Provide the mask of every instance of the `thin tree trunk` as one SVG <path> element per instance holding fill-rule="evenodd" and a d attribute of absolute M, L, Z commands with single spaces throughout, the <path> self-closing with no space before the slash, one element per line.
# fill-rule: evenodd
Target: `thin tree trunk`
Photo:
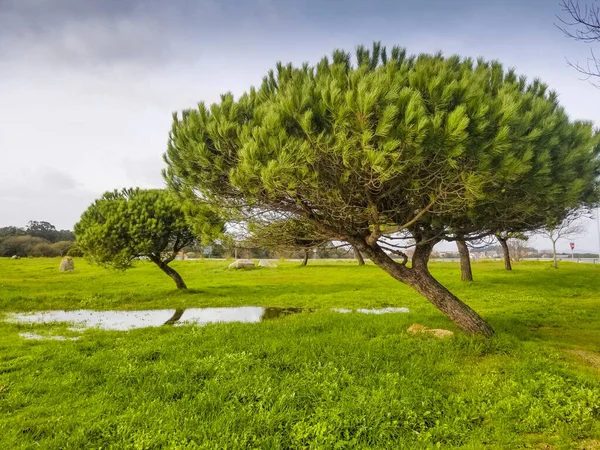
<path fill-rule="evenodd" d="M 375 263 L 394 278 L 410 286 L 422 295 L 442 312 L 464 332 L 471 335 L 479 334 L 490 338 L 494 333 L 493 329 L 473 310 L 455 296 L 430 275 L 427 266 L 429 258 L 434 243 L 416 246 L 412 261 L 412 268 L 407 267 L 394 261 L 378 246 L 373 247 L 362 243 L 356 246 Z"/>
<path fill-rule="evenodd" d="M 187 289 L 186 285 L 179 273 L 169 266 L 168 264 L 156 259 L 153 259 L 153 262 L 165 273 L 174 280 L 178 289 Z"/>
<path fill-rule="evenodd" d="M 357 261 L 359 266 L 361 266 L 365 265 L 365 263 L 361 253 L 360 250 L 357 249 L 356 246 L 352 246 L 354 253 L 354 255 Z"/>
<path fill-rule="evenodd" d="M 497 238 L 502 248 L 503 252 L 504 261 L 506 270 L 512 270 L 509 248 L 507 244 L 507 239 L 498 237 Z"/>
<path fill-rule="evenodd" d="M 470 257 L 468 246 L 464 240 L 457 240 L 456 242 L 460 256 L 461 278 L 462 281 L 468 281 L 472 282 L 473 278 Z"/>
<path fill-rule="evenodd" d="M 302 262 L 301 266 L 306 266 L 309 258 L 309 250 L 305 249 L 304 252 L 304 258 Z"/>
<path fill-rule="evenodd" d="M 556 246 L 556 241 L 552 241 L 553 245 L 553 267 L 556 269 L 558 269 L 557 257 Z"/>

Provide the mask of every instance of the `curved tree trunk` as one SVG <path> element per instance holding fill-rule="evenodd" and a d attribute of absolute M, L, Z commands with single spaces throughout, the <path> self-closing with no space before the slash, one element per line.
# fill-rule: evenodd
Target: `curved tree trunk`
<path fill-rule="evenodd" d="M 360 250 L 357 249 L 356 246 L 352 246 L 354 253 L 354 255 L 357 261 L 359 266 L 361 266 L 365 265 L 365 263 L 361 253 Z"/>
<path fill-rule="evenodd" d="M 153 262 L 165 273 L 174 280 L 178 289 L 187 289 L 187 287 L 179 273 L 172 268 L 166 263 L 157 259 L 152 259 Z"/>
<path fill-rule="evenodd" d="M 458 240 L 456 241 L 460 257 L 461 277 L 461 281 L 473 281 L 472 271 L 471 264 L 470 256 L 468 246 L 464 240 Z"/>
<path fill-rule="evenodd" d="M 416 282 L 411 286 L 430 301 L 463 331 L 468 334 L 481 334 L 487 337 L 491 337 L 494 333 L 493 329 L 472 309 L 455 296 L 436 280 L 431 275 L 428 270 L 421 270 L 416 272 Z"/>
<path fill-rule="evenodd" d="M 553 267 L 556 269 L 558 269 L 557 257 L 556 246 L 556 241 L 552 241 L 553 245 Z"/>
<path fill-rule="evenodd" d="M 471 335 L 482 335 L 490 338 L 494 333 L 493 329 L 473 310 L 455 296 L 431 276 L 427 267 L 429 256 L 433 247 L 433 243 L 416 246 L 411 268 L 396 262 L 379 247 L 362 243 L 357 245 L 360 250 L 370 258 L 373 262 L 384 270 L 394 278 L 410 286 L 422 295 L 442 312 L 464 332 Z"/>
<path fill-rule="evenodd" d="M 304 251 L 304 258 L 302 262 L 301 266 L 306 266 L 309 258 L 309 251 L 310 250 L 306 249 Z"/>
<path fill-rule="evenodd" d="M 507 244 L 507 239 L 499 237 L 497 237 L 498 240 L 502 248 L 503 252 L 504 261 L 506 270 L 512 270 L 509 248 Z"/>

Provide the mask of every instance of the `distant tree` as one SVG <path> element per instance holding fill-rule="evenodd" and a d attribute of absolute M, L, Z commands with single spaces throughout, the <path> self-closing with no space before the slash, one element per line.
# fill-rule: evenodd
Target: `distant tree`
<path fill-rule="evenodd" d="M 528 236 L 521 235 L 508 239 L 507 244 L 511 257 L 513 261 L 518 262 L 525 258 L 529 249 L 527 246 Z"/>
<path fill-rule="evenodd" d="M 56 230 L 55 226 L 45 221 L 30 221 L 27 226 L 26 230 L 26 234 L 31 236 L 43 238 L 52 243 L 57 241 L 58 233 L 60 233 Z"/>
<path fill-rule="evenodd" d="M 356 246 L 352 246 L 352 250 L 359 266 L 365 265 L 364 259 L 360 251 Z"/>
<path fill-rule="evenodd" d="M 57 233 L 56 238 L 56 242 L 64 241 L 65 242 L 71 242 L 75 241 L 75 235 L 73 231 L 67 230 L 59 230 Z"/>
<path fill-rule="evenodd" d="M 165 175 L 170 186 L 185 196 L 202 198 L 228 208 L 248 211 L 267 210 L 305 219 L 328 238 L 348 242 L 393 277 L 417 290 L 467 333 L 491 336 L 494 331 L 479 315 L 440 284 L 429 272 L 428 263 L 433 246 L 451 235 L 491 234 L 508 224 L 538 227 L 545 221 L 522 220 L 522 211 L 527 207 L 543 210 L 558 201 L 577 205 L 597 201 L 599 167 L 596 138 L 591 123 L 571 121 L 552 92 L 538 79 L 530 83 L 511 70 L 505 71 L 500 63 L 431 55 L 408 56 L 404 50 L 395 47 L 389 55 L 377 42 L 370 51 L 361 46 L 357 50 L 355 64 L 348 53 L 337 51 L 314 66 L 277 65 L 276 70 L 268 73 L 261 86 L 236 98 L 231 94 L 222 95 L 220 102 L 175 114 L 165 159 L 168 165 Z M 416 243 L 410 266 L 406 255 L 396 262 L 385 249 L 384 238 L 400 231 L 408 232 Z M 522 193 L 536 192 L 521 201 Z"/>
<path fill-rule="evenodd" d="M 15 236 L 21 236 L 26 234 L 24 229 L 19 227 L 13 226 L 9 226 L 5 227 L 1 227 L 0 230 L 0 241 L 1 241 L 5 238 Z"/>
<path fill-rule="evenodd" d="M 512 270 L 511 258 L 511 247 L 508 243 L 512 240 L 520 241 L 527 240 L 527 236 L 523 233 L 517 232 L 508 232 L 504 231 L 495 233 L 495 236 L 499 243 L 501 247 L 506 270 Z M 515 261 L 519 261 L 516 258 Z"/>
<path fill-rule="evenodd" d="M 196 230 L 205 236 L 218 234 L 222 229 L 222 224 L 217 216 L 206 208 L 193 205 L 181 205 L 172 193 L 162 190 L 123 189 L 122 191 L 107 192 L 87 209 L 75 227 L 78 247 L 94 262 L 101 265 L 125 270 L 130 267 L 136 259 L 146 258 L 153 262 L 165 273 L 175 281 L 177 288 L 186 290 L 186 285 L 178 272 L 169 266 L 180 250 L 197 239 Z"/>
<path fill-rule="evenodd" d="M 465 237 L 455 235 L 454 238 L 456 241 L 460 260 L 461 272 L 461 280 L 469 282 L 473 281 L 470 250 L 475 249 L 482 250 L 488 248 L 491 244 L 493 238 L 490 235 L 476 238 L 471 236 L 468 241 Z"/>
<path fill-rule="evenodd" d="M 552 243 L 553 259 L 553 267 L 558 270 L 558 267 L 556 244 L 559 239 L 570 238 L 581 234 L 585 232 L 585 227 L 578 221 L 582 215 L 579 214 L 572 214 L 561 221 L 556 219 L 550 219 L 547 224 L 540 232 L 541 235 L 550 239 Z"/>
<path fill-rule="evenodd" d="M 456 242 L 460 258 L 461 272 L 461 281 L 468 281 L 472 282 L 473 280 L 472 270 L 470 256 L 469 248 L 466 241 L 463 239 L 457 239 Z"/>
<path fill-rule="evenodd" d="M 277 220 L 267 223 L 259 223 L 255 222 L 250 225 L 250 229 L 251 235 L 247 242 L 247 246 L 258 247 L 262 247 L 275 250 L 300 250 L 303 254 L 302 266 L 306 266 L 310 255 L 310 251 L 326 244 L 330 241 L 317 231 L 314 228 L 309 222 L 303 219 L 293 218 L 285 220 Z"/>

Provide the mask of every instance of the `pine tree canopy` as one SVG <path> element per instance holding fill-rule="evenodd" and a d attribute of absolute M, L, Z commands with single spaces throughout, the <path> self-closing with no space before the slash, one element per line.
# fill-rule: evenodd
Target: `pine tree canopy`
<path fill-rule="evenodd" d="M 455 311 L 458 300 L 428 276 L 427 263 L 432 245 L 449 235 L 506 230 L 523 231 L 543 226 L 547 211 L 595 204 L 598 200 L 600 167 L 598 137 L 589 122 L 571 121 L 553 93 L 539 79 L 532 82 L 495 62 L 435 54 L 410 55 L 397 46 L 389 53 L 377 42 L 371 50 L 359 46 L 354 61 L 349 53 L 337 50 L 314 66 L 278 63 L 258 88 L 251 88 L 237 99 L 230 93 L 222 95 L 220 102 L 208 106 L 204 103 L 174 116 L 167 152 L 165 177 L 173 190 L 227 207 L 275 211 L 306 219 L 322 233 L 350 243 L 399 280 L 409 284 L 422 293 L 466 331 L 490 335 L 493 331 L 471 310 Z M 410 234 L 416 243 L 412 264 L 394 262 L 382 251 L 381 236 L 401 231 Z"/>
<path fill-rule="evenodd" d="M 250 223 L 249 229 L 251 235 L 245 244 L 255 247 L 262 247 L 277 250 L 304 250 L 313 249 L 324 245 L 331 240 L 319 233 L 307 220 L 300 218 L 275 220 L 269 223 L 259 222 Z"/>
<path fill-rule="evenodd" d="M 167 178 L 176 189 L 199 191 L 205 198 L 234 206 L 241 204 L 289 212 L 312 219 L 335 234 L 377 238 L 378 230 L 404 228 L 430 236 L 442 236 L 451 225 L 472 222 L 473 214 L 479 214 L 477 226 L 494 230 L 497 221 L 518 222 L 525 211 L 549 207 L 557 202 L 580 204 L 597 200 L 599 170 L 597 141 L 590 122 L 572 122 L 557 102 L 557 95 L 538 80 L 529 83 L 497 62 L 431 55 L 407 56 L 403 49 L 394 48 L 389 56 L 377 43 L 371 52 L 359 47 L 354 66 L 348 53 L 337 51 L 314 66 L 276 65 L 257 90 L 252 88 L 236 101 L 231 94 L 222 95 L 221 102 L 208 107 L 203 103 L 174 117 L 166 159 L 168 165 Z M 520 201 L 526 192 L 527 202 Z"/>
<path fill-rule="evenodd" d="M 143 257 L 149 259 L 175 280 L 178 286 L 186 288 L 180 276 L 168 265 L 184 247 L 201 238 L 218 236 L 224 225 L 214 213 L 202 206 L 193 207 L 190 202 L 182 203 L 169 191 L 156 189 L 147 190 L 137 189 L 124 189 L 120 191 L 108 192 L 94 202 L 82 215 L 80 221 L 74 226 L 78 245 L 89 259 L 100 265 L 124 270 L 130 267 L 136 259 Z"/>

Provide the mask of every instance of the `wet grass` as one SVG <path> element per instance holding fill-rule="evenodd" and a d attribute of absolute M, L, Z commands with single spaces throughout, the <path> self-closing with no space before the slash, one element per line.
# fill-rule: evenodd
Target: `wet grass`
<path fill-rule="evenodd" d="M 600 369 L 590 362 L 600 351 L 600 266 L 565 264 L 556 272 L 545 263 L 521 263 L 510 274 L 495 263 L 474 264 L 475 284 L 460 283 L 458 264 L 432 264 L 433 274 L 487 319 L 498 332 L 490 341 L 458 335 L 448 340 L 405 335 L 411 323 L 457 330 L 426 301 L 373 266 L 358 267 L 348 262 L 319 262 L 302 269 L 292 262 L 273 269 L 236 272 L 226 271 L 227 262 L 192 261 L 175 263 L 191 290 L 177 293 L 171 280 L 147 263 L 125 273 L 111 272 L 76 260 L 76 273 L 58 274 L 58 260 L 29 260 L 0 260 L 0 312 L 57 309 L 133 309 L 252 305 L 313 308 L 318 311 L 255 324 L 225 324 L 133 330 L 129 332 L 85 331 L 78 341 L 26 341 L 18 333 L 75 336 L 65 325 L 24 325 L 0 323 L 0 448 L 390 448 L 423 449 L 433 448 L 496 449 L 531 448 L 581 449 L 600 439 Z M 332 313 L 325 308 L 391 307 L 410 307 L 411 313 L 374 316 Z"/>

